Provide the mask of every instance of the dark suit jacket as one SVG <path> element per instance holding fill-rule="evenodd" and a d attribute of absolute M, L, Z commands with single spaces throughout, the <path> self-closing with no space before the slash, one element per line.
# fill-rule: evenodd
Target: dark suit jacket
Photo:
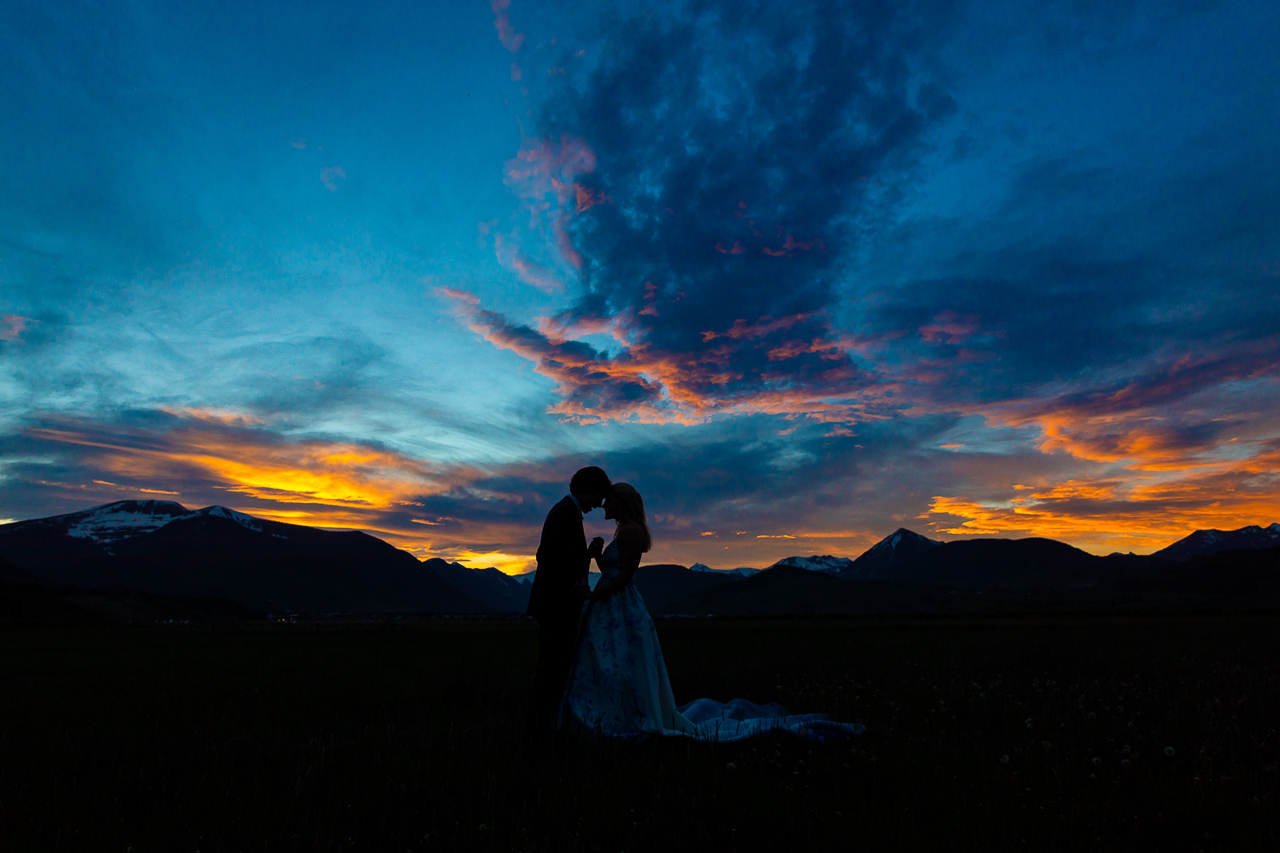
<path fill-rule="evenodd" d="M 538 619 L 576 618 L 581 609 L 582 601 L 574 591 L 576 584 L 586 579 L 589 569 L 582 514 L 571 497 L 567 496 L 551 509 L 545 521 L 537 554 L 537 567 L 526 613 Z"/>

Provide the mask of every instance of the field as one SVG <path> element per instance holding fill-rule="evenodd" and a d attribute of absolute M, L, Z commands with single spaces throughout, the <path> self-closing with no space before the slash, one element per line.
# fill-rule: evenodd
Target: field
<path fill-rule="evenodd" d="M 242 626 L 0 632 L 0 849 L 18 851 L 257 851 L 913 849 L 1032 850 L 1274 850 L 1280 847 L 1277 728 L 1280 724 L 1280 618 L 1272 616 L 1098 617 L 1094 618 L 665 620 L 658 624 L 677 700 L 742 696 L 867 724 L 864 737 L 826 748 L 780 738 L 733 746 L 656 740 L 641 745 L 527 743 L 521 707 L 533 665 L 535 630 L 528 622 L 439 620 L 412 624 Z"/>

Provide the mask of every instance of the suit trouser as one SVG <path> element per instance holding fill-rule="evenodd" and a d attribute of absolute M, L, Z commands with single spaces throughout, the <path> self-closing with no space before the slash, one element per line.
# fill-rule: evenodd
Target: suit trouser
<path fill-rule="evenodd" d="M 545 616 L 539 619 L 539 637 L 538 660 L 535 676 L 529 722 L 536 728 L 554 727 L 556 713 L 570 672 L 579 619 L 579 610 L 553 616 Z"/>

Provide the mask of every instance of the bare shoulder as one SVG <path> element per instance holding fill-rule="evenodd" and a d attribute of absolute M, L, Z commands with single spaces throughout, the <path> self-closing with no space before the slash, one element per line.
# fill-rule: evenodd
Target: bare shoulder
<path fill-rule="evenodd" d="M 646 539 L 643 529 L 637 524 L 626 524 L 619 528 L 616 535 L 619 550 L 635 552 L 643 552 L 646 548 Z"/>

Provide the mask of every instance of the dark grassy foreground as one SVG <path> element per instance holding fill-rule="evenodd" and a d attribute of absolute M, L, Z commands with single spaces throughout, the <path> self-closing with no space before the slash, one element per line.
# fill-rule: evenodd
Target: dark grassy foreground
<path fill-rule="evenodd" d="M 682 742 L 537 748 L 523 741 L 521 703 L 533 662 L 533 627 L 527 623 L 443 621 L 403 626 L 299 626 L 0 633 L 0 849 L 17 851 L 536 850 L 757 849 L 1276 850 L 1278 834 L 1276 728 L 1280 726 L 1280 619 L 1271 616 L 1092 619 L 665 621 L 659 627 L 677 698 L 744 696 L 867 723 L 868 734 L 851 744 L 825 748 L 784 740 L 720 746 Z"/>

